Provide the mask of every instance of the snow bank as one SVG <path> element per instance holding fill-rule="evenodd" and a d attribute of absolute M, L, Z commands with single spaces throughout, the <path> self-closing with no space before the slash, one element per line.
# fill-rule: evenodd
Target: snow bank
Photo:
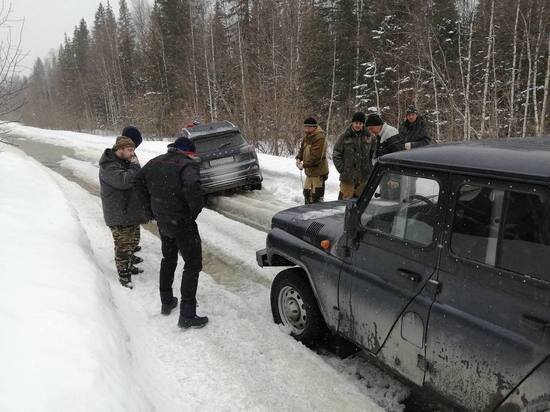
<path fill-rule="evenodd" d="M 115 313 L 109 288 L 89 251 L 89 243 L 73 211 L 68 204 L 61 190 L 40 165 L 11 151 L 2 151 L 0 155 L 0 318 L 0 410 L 151 410 L 152 405 L 134 378 L 126 334 Z"/>

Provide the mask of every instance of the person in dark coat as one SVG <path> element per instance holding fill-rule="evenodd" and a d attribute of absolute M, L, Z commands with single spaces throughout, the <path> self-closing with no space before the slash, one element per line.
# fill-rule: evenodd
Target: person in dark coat
<path fill-rule="evenodd" d="M 374 139 L 374 149 L 373 163 L 375 163 L 376 159 L 386 154 L 404 150 L 404 145 L 403 140 L 397 129 L 384 122 L 380 115 L 373 113 L 368 115 L 365 124 L 370 133 Z"/>
<path fill-rule="evenodd" d="M 378 158 L 386 154 L 387 154 L 404 150 L 404 143 L 397 129 L 384 122 L 380 115 L 372 113 L 366 118 L 366 125 L 369 131 L 374 138 L 373 158 L 372 159 L 373 164 L 377 163 Z M 388 179 L 381 187 L 381 192 L 384 199 L 397 199 L 399 196 L 399 181 Z"/>
<path fill-rule="evenodd" d="M 428 145 L 431 143 L 431 138 L 429 132 L 425 123 L 421 116 L 418 115 L 418 110 L 414 105 L 410 105 L 407 109 L 406 114 L 406 120 L 402 122 L 399 128 L 399 133 L 403 140 L 405 150 L 409 150 Z"/>
<path fill-rule="evenodd" d="M 121 136 L 127 137 L 131 139 L 134 143 L 136 150 L 143 140 L 142 134 L 139 129 L 134 126 L 130 125 L 125 127 L 122 131 Z M 140 225 L 134 225 L 134 244 L 133 249 L 134 253 L 140 251 L 141 247 L 139 246 L 140 240 Z M 134 151 L 134 155 L 131 160 L 132 163 L 136 163 L 139 167 L 140 163 L 136 153 Z M 142 259 L 134 254 L 134 264 L 141 263 Z"/>
<path fill-rule="evenodd" d="M 351 124 L 339 137 L 333 149 L 333 161 L 336 168 L 340 174 L 340 187 L 339 200 L 344 200 L 360 196 L 373 169 L 372 160 L 372 146 L 373 139 L 369 134 L 365 127 L 366 115 L 362 112 L 357 112 L 353 115 Z"/>
<path fill-rule="evenodd" d="M 120 283 L 125 287 L 132 288 L 131 275 L 142 272 L 133 265 L 136 261 L 134 253 L 135 245 L 135 226 L 145 223 L 151 218 L 143 206 L 133 186 L 135 178 L 140 169 L 139 165 L 130 161 L 134 155 L 135 145 L 131 139 L 122 136 L 117 138 L 114 146 L 105 150 L 99 162 L 99 175 L 101 199 L 105 223 L 110 229 L 113 235 L 115 251 L 115 261 Z"/>
<path fill-rule="evenodd" d="M 136 180 L 140 195 L 145 204 L 149 206 L 157 223 L 161 239 L 163 257 L 161 261 L 159 287 L 161 302 L 161 314 L 168 315 L 177 306 L 178 300 L 173 295 L 172 287 L 179 251 L 185 262 L 180 289 L 181 295 L 180 315 L 177 325 L 182 328 L 203 327 L 208 321 L 207 316 L 196 316 L 196 296 L 199 274 L 202 268 L 202 247 L 196 220 L 203 207 L 203 195 L 200 180 L 200 172 L 199 163 L 194 159 L 195 151 L 194 143 L 188 137 L 178 137 L 175 142 L 169 145 L 166 153 L 151 160 L 143 167 Z"/>

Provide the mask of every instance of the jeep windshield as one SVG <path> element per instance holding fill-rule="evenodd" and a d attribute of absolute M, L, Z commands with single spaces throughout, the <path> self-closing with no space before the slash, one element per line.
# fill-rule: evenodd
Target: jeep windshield
<path fill-rule="evenodd" d="M 232 132 L 224 134 L 210 137 L 202 137 L 195 140 L 195 145 L 198 153 L 206 153 L 226 149 L 232 147 L 239 147 L 247 143 L 243 136 L 239 133 Z"/>

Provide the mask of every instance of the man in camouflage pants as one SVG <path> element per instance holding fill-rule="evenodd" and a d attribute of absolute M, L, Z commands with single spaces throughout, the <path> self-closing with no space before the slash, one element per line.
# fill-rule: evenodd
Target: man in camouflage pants
<path fill-rule="evenodd" d="M 136 245 L 136 227 L 150 220 L 148 209 L 144 206 L 134 185 L 134 180 L 140 169 L 139 164 L 131 161 L 134 156 L 135 145 L 132 139 L 122 136 L 117 138 L 115 145 L 111 148 L 106 148 L 99 162 L 100 169 L 99 174 L 101 196 L 104 218 L 113 235 L 115 250 L 115 261 L 120 283 L 124 287 L 132 288 L 131 275 L 142 271 L 132 265 L 136 262 L 134 252 Z"/>

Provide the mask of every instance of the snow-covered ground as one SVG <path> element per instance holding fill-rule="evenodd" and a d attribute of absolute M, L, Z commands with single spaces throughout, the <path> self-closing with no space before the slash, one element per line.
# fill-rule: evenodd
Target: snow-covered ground
<path fill-rule="evenodd" d="M 207 209 L 199 217 L 199 229 L 204 242 L 205 272 L 201 274 L 198 296 L 200 313 L 208 314 L 212 321 L 206 329 L 183 332 L 176 327 L 177 316 L 160 316 L 157 275 L 160 258 L 159 240 L 144 229 L 142 240 L 145 273 L 135 278 L 135 288 L 131 291 L 121 288 L 116 281 L 111 236 L 103 222 L 99 199 L 80 186 L 28 159 L 21 152 L 1 146 L 0 158 L 0 228 L 8 227 L 10 236 L 0 235 L 0 274 L 3 287 L 0 291 L 0 324 L 1 330 L 0 365 L 10 364 L 10 374 L 0 374 L 0 408 L 52 409 L 173 410 L 375 410 L 381 407 L 401 411 L 408 389 L 369 364 L 360 356 L 341 360 L 331 355 L 319 356 L 296 342 L 272 322 L 269 304 L 269 284 L 276 271 L 257 268 L 254 252 L 265 245 L 265 233 L 228 217 L 233 213 L 239 216 L 251 215 L 252 224 L 267 223 L 276 210 L 301 202 L 300 177 L 293 160 L 260 155 L 265 178 L 264 191 L 220 200 L 223 214 Z M 75 155 L 63 158 L 59 165 L 90 186 L 97 186 L 97 160 L 105 147 L 111 146 L 114 138 L 15 126 L 11 135 L 73 149 Z M 13 403 L 27 388 L 26 381 L 14 379 L 11 369 L 18 369 L 19 377 L 35 374 L 43 396 L 28 404 Z M 137 151 L 142 163 L 165 151 L 166 143 L 146 141 Z M 43 316 L 50 309 L 57 328 L 74 333 L 78 348 L 57 335 L 49 317 Z M 70 381 L 83 392 L 97 390 L 102 397 L 89 399 L 66 390 L 64 384 Z M 38 331 L 27 343 L 20 343 L 28 336 L 18 330 L 24 318 L 26 329 Z M 328 186 L 334 195 L 337 190 L 337 176 L 335 172 Z M 19 347 L 24 347 L 29 362 L 21 361 Z M 62 354 L 72 355 L 76 358 L 66 366 Z M 28 317 L 29 308 L 36 308 L 40 315 Z M 36 343 L 43 340 L 55 346 L 44 347 Z M 72 368 L 82 371 L 84 363 L 86 373 L 73 374 Z M 67 254 L 67 244 L 78 250 Z M 42 359 L 53 361 L 39 368 Z M 20 224 L 26 214 L 30 224 Z M 21 176 L 21 182 L 11 177 L 16 174 Z"/>

